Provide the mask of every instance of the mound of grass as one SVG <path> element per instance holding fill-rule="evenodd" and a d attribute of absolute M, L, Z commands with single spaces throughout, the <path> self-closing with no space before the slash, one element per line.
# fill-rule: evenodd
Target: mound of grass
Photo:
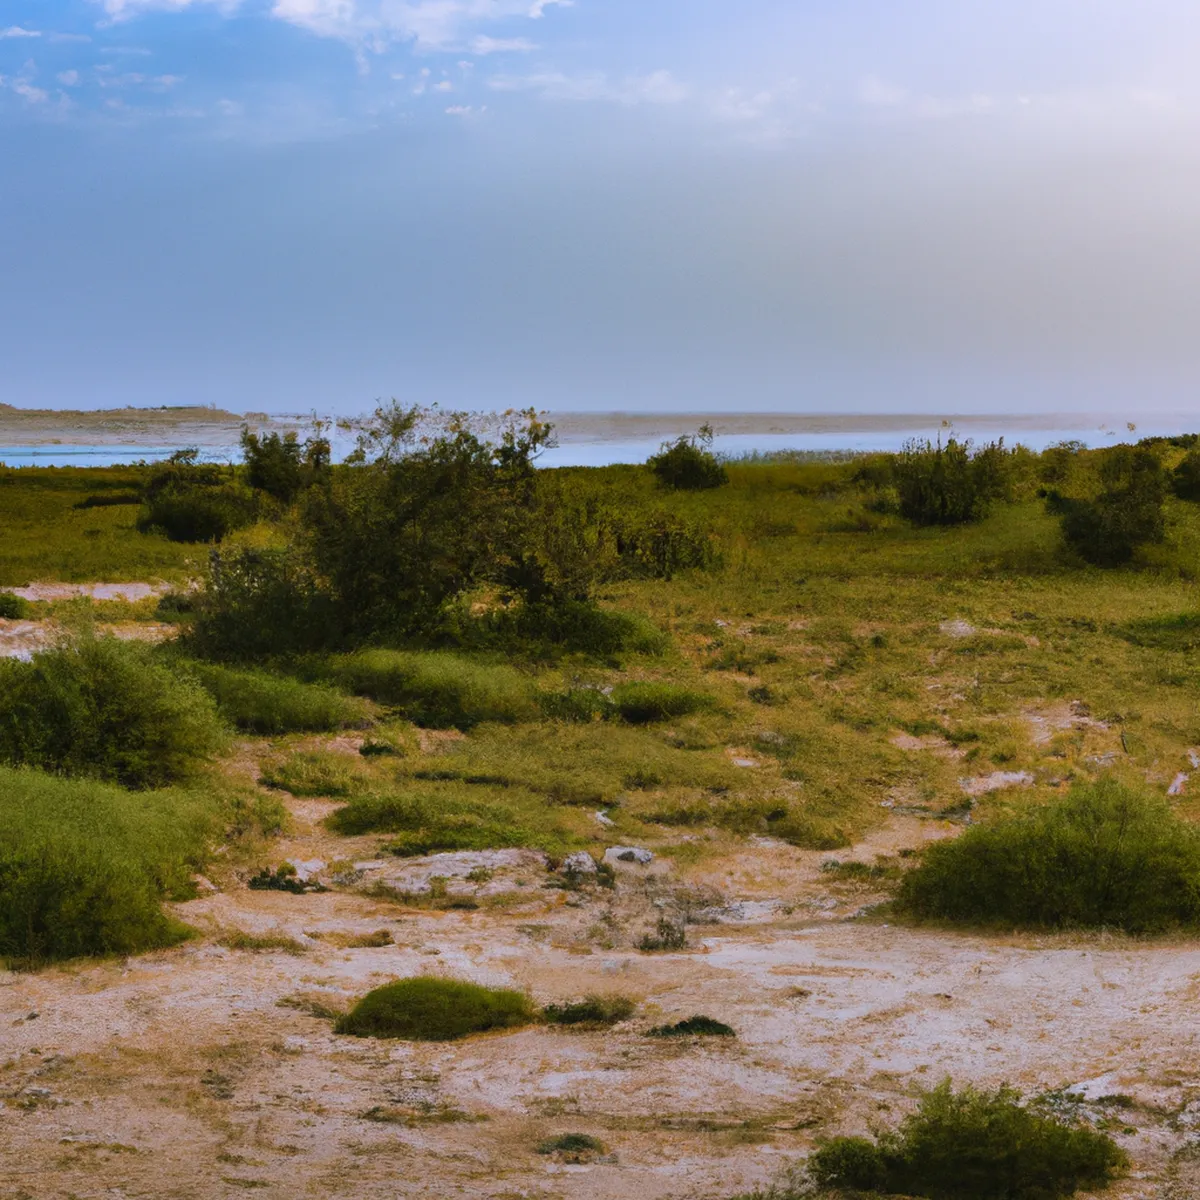
<path fill-rule="evenodd" d="M 87 955 L 128 954 L 175 943 L 188 935 L 186 928 L 163 912 L 160 902 L 166 896 L 182 897 L 190 890 L 192 873 L 200 866 L 206 842 L 217 829 L 217 808 L 210 799 L 183 792 L 130 792 L 91 780 L 65 780 L 35 771 L 0 768 L 0 957 L 20 966 Z"/>
<path fill-rule="evenodd" d="M 370 706 L 364 701 L 323 685 L 311 684 L 261 671 L 237 669 L 189 660 L 184 666 L 213 697 L 222 716 L 241 730 L 260 735 L 273 735 L 293 732 L 328 731 L 346 728 L 364 728 L 371 722 Z"/>
<path fill-rule="evenodd" d="M 531 683 L 512 667 L 482 663 L 448 653 L 409 652 L 382 650 L 370 650 L 334 659 L 330 667 L 335 681 L 350 691 L 402 710 L 408 718 L 422 727 L 469 729 L 485 721 L 512 724 L 536 718 L 538 712 Z"/>
<path fill-rule="evenodd" d="M 222 746 L 225 736 L 210 696 L 194 681 L 180 677 L 158 661 L 146 647 L 109 638 L 80 637 L 76 642 L 35 655 L 30 663 L 0 659 L 0 762 L 38 767 L 68 775 L 90 776 L 135 788 L 159 787 L 186 778 Z"/>
<path fill-rule="evenodd" d="M 1006 1087 L 990 1093 L 967 1087 L 956 1094 L 948 1081 L 925 1095 L 917 1112 L 908 1117 L 897 1132 L 884 1134 L 875 1141 L 859 1137 L 832 1139 L 818 1148 L 808 1163 L 815 1182 L 824 1189 L 893 1193 L 936 1200 L 1057 1200 L 1074 1195 L 1078 1190 L 1104 1188 L 1127 1164 L 1126 1156 L 1110 1138 L 1088 1127 L 1066 1125 L 1047 1114 L 1021 1104 L 1019 1093 Z"/>
<path fill-rule="evenodd" d="M 297 797 L 315 796 L 330 797 L 348 796 L 365 785 L 366 778 L 359 762 L 345 754 L 315 750 L 295 752 L 280 758 L 269 760 L 261 765 L 259 782 L 264 786 L 285 791 Z"/>
<path fill-rule="evenodd" d="M 611 702 L 621 719 L 631 724 L 649 724 L 712 709 L 715 705 L 712 697 L 703 692 L 673 684 L 653 682 L 632 682 L 616 686 L 611 694 Z"/>
<path fill-rule="evenodd" d="M 544 1139 L 537 1145 L 537 1153 L 544 1155 L 557 1154 L 568 1161 L 579 1162 L 595 1156 L 605 1154 L 607 1149 L 601 1140 L 591 1135 L 576 1133 L 572 1133 Z"/>
<path fill-rule="evenodd" d="M 566 1026 L 605 1027 L 617 1024 L 629 1018 L 635 1010 L 636 1004 L 627 997 L 616 995 L 599 995 L 591 994 L 579 1001 L 547 1005 L 542 1012 L 544 1019 L 551 1023 Z"/>
<path fill-rule="evenodd" d="M 655 1027 L 647 1031 L 647 1036 L 658 1038 L 677 1038 L 703 1036 L 726 1037 L 736 1037 L 736 1032 L 728 1025 L 704 1015 L 696 1015 L 688 1019 L 675 1023 Z"/>
<path fill-rule="evenodd" d="M 9 591 L 0 591 L 0 619 L 8 619 L 12 620 L 23 619 L 28 615 L 29 609 L 28 603 L 21 597 Z"/>
<path fill-rule="evenodd" d="M 1110 779 L 1075 788 L 1065 799 L 989 825 L 973 827 L 956 840 L 939 843 L 926 850 L 918 867 L 904 876 L 897 899 L 900 910 L 913 916 L 981 926 L 1114 928 L 1145 934 L 1200 923 L 1200 830 L 1178 818 L 1164 801 L 1141 795 Z"/>
<path fill-rule="evenodd" d="M 471 1034 L 497 1029 L 508 1029 L 530 1024 L 535 1018 L 535 1011 L 527 996 L 514 990 L 490 988 L 462 981 L 423 977 L 403 980 L 374 989 L 361 999 L 352 1010 L 337 1021 L 335 1032 L 361 1037 L 394 1038 L 417 1041 L 451 1041 Z"/>

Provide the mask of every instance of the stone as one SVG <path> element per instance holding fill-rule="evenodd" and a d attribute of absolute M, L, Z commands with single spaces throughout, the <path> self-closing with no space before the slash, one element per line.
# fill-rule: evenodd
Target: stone
<path fill-rule="evenodd" d="M 598 869 L 597 865 L 591 854 L 585 851 L 580 851 L 567 856 L 562 863 L 561 872 L 565 874 L 591 875 L 597 874 Z"/>
<path fill-rule="evenodd" d="M 643 848 L 616 846 L 606 850 L 604 857 L 606 862 L 634 863 L 641 865 L 648 865 L 654 858 L 653 853 Z"/>

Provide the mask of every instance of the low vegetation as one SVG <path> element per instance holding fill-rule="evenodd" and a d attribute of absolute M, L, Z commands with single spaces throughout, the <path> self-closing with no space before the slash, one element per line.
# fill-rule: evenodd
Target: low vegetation
<path fill-rule="evenodd" d="M 1125 1155 L 1109 1136 L 1082 1125 L 1071 1125 L 1022 1102 L 1018 1093 L 1005 1087 L 991 1093 L 968 1087 L 956 1093 L 948 1081 L 924 1096 L 919 1107 L 896 1131 L 875 1138 L 843 1137 L 824 1142 L 810 1158 L 810 1174 L 819 1187 L 830 1190 L 894 1194 L 938 1200 L 1060 1200 L 1082 1190 L 1104 1188 L 1128 1163 Z"/>
<path fill-rule="evenodd" d="M 1200 831 L 1174 814 L 1165 802 L 1109 780 L 1074 788 L 1067 798 L 971 828 L 959 838 L 929 847 L 919 867 L 903 876 L 898 899 L 900 910 L 915 917 L 984 926 L 1112 928 L 1135 933 L 1152 933 L 1200 922 Z"/>
<path fill-rule="evenodd" d="M 658 453 L 649 459 L 648 466 L 659 483 L 664 487 L 677 490 L 706 490 L 723 486 L 728 482 L 728 472 L 712 452 L 714 432 L 710 424 L 701 425 L 697 434 L 689 436 L 685 435 L 663 445 Z"/>
<path fill-rule="evenodd" d="M 0 591 L 0 619 L 16 620 L 26 618 L 29 613 L 28 603 L 21 597 L 11 592 L 5 591 Z"/>
<path fill-rule="evenodd" d="M 521 1027 L 534 1021 L 536 1013 L 528 997 L 514 990 L 490 988 L 462 981 L 429 977 L 418 977 L 385 985 L 370 992 L 334 1024 L 336 1032 L 361 1037 L 391 1038 L 418 1041 L 452 1041 L 471 1034 Z"/>
<path fill-rule="evenodd" d="M 548 1023 L 566 1026 L 601 1028 L 618 1024 L 630 1018 L 636 1009 L 636 1003 L 623 995 L 589 995 L 578 1001 L 547 1005 L 542 1012 L 543 1017 Z"/>
<path fill-rule="evenodd" d="M 264 786 L 285 791 L 295 796 L 345 797 L 351 795 L 365 784 L 367 777 L 360 761 L 348 755 L 330 751 L 313 750 L 294 752 L 264 761 L 261 765 L 259 781 Z"/>
<path fill-rule="evenodd" d="M 690 1018 L 671 1024 L 656 1026 L 647 1031 L 647 1036 L 662 1039 L 693 1037 L 736 1037 L 736 1032 L 729 1025 L 704 1015 L 696 1015 Z"/>

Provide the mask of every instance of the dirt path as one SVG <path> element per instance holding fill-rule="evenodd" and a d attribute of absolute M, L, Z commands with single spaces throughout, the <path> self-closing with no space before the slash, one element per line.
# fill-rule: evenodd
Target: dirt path
<path fill-rule="evenodd" d="M 491 878 L 471 883 L 454 863 L 449 892 L 478 894 L 476 911 L 411 909 L 360 894 L 372 880 L 445 874 L 450 856 L 373 865 L 375 838 L 335 839 L 318 823 L 330 804 L 296 800 L 294 833 L 274 851 L 280 857 L 366 864 L 336 868 L 349 883 L 319 895 L 253 892 L 238 884 L 177 907 L 205 935 L 183 946 L 140 958 L 0 976 L 0 1194 L 43 1197 L 93 1196 L 232 1197 L 253 1189 L 268 1197 L 721 1198 L 763 1181 L 821 1136 L 899 1117 L 916 1086 L 944 1078 L 1044 1090 L 1082 1084 L 1092 1116 L 1118 1115 L 1117 1131 L 1138 1169 L 1108 1196 L 1171 1199 L 1200 1195 L 1200 1179 L 1185 1175 L 1200 1116 L 1196 1007 L 1200 994 L 1200 945 L 1134 944 L 1120 939 L 989 939 L 903 929 L 852 917 L 877 897 L 862 885 L 832 883 L 819 855 L 768 842 L 747 845 L 691 873 L 662 863 L 621 868 L 617 892 L 547 890 L 544 866 L 529 852 L 497 860 Z M 377 1042 L 337 1036 L 315 1006 L 342 1009 L 374 984 L 422 971 L 528 988 L 539 1003 L 616 990 L 640 1001 L 636 1018 L 605 1033 L 535 1028 L 443 1046 Z M 693 904 L 688 952 L 650 955 L 630 947 L 664 905 Z M 849 856 L 865 860 L 950 832 L 943 823 L 896 817 Z M 643 1036 L 650 1025 L 697 1013 L 729 1022 L 739 1038 L 667 1043 Z M 612 1153 L 592 1164 L 563 1163 L 535 1153 L 540 1139 L 569 1131 L 600 1136 Z M 232 931 L 294 940 L 291 950 L 229 950 L 218 943 Z M 385 930 L 391 944 L 352 944 Z"/>

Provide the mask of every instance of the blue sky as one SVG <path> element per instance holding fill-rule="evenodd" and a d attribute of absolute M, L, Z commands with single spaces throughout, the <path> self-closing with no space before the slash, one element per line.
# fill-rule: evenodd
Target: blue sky
<path fill-rule="evenodd" d="M 26 406 L 215 403 L 238 409 L 362 411 L 381 395 L 470 407 L 977 411 L 1190 409 L 1200 392 L 1200 230 L 1200 5 L 1179 0 L 558 0 L 0 0 L 0 401 Z"/>

